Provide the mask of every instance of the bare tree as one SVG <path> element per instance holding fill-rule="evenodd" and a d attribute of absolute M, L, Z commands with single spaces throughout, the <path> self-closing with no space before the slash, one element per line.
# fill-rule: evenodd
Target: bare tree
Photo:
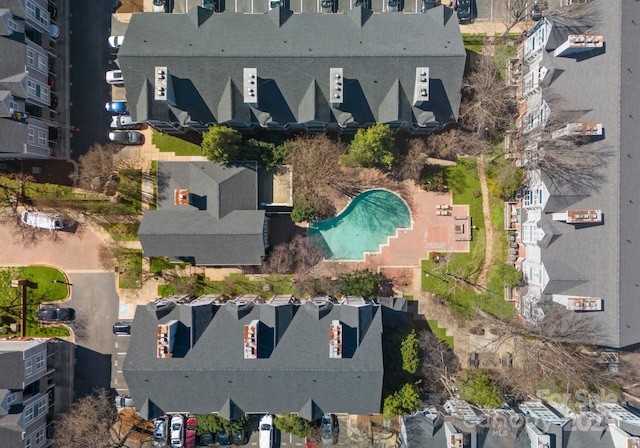
<path fill-rule="evenodd" d="M 486 146 L 486 144 L 478 139 L 475 132 L 469 132 L 458 127 L 452 127 L 440 132 L 430 134 L 426 141 L 431 154 L 435 157 L 446 159 L 454 159 L 459 155 L 479 155 Z"/>
<path fill-rule="evenodd" d="M 506 27 L 505 35 L 509 33 L 513 27 L 530 19 L 533 8 L 539 2 L 536 0 L 504 0 L 506 8 L 506 15 L 504 19 L 504 23 Z"/>
<path fill-rule="evenodd" d="M 270 254 L 265 264 L 265 269 L 270 273 L 282 274 L 293 273 L 300 275 L 305 275 L 316 265 L 323 259 L 323 253 L 307 238 L 297 234 L 290 242 L 277 245 Z"/>
<path fill-rule="evenodd" d="M 430 331 L 424 330 L 419 335 L 420 346 L 422 353 L 422 364 L 420 372 L 421 377 L 424 379 L 423 384 L 427 392 L 443 392 L 446 381 L 460 370 L 460 364 L 457 357 L 447 344 L 441 341 Z"/>
<path fill-rule="evenodd" d="M 79 187 L 87 189 L 93 189 L 102 192 L 115 194 L 115 189 L 109 187 L 110 176 L 117 175 L 118 168 L 122 160 L 118 155 L 122 147 L 112 144 L 103 145 L 93 144 L 87 152 L 79 157 Z"/>
<path fill-rule="evenodd" d="M 77 448 L 90 446 L 94 448 L 119 448 L 124 447 L 129 439 L 135 438 L 151 447 L 151 436 L 143 434 L 148 423 L 141 419 L 130 419 L 124 420 L 115 407 L 109 394 L 105 389 L 97 389 L 93 395 L 82 397 L 73 404 L 69 412 L 58 417 L 53 444 L 55 448 Z"/>
<path fill-rule="evenodd" d="M 412 180 L 415 184 L 419 183 L 422 170 L 429 157 L 429 148 L 428 148 L 425 140 L 421 138 L 414 138 L 406 141 L 407 148 L 406 153 L 404 156 L 395 173 L 396 177 L 402 180 Z"/>
<path fill-rule="evenodd" d="M 480 56 L 475 69 L 463 80 L 463 101 L 461 105 L 460 119 L 463 126 L 481 138 L 490 140 L 503 134 L 506 129 L 511 125 L 515 116 L 515 101 L 512 89 L 506 84 L 492 58 L 487 56 Z"/>

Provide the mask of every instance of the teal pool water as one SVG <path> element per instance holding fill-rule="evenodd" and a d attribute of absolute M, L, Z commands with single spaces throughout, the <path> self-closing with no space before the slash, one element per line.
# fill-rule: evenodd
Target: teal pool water
<path fill-rule="evenodd" d="M 339 260 L 363 260 L 365 252 L 379 252 L 381 244 L 387 243 L 389 236 L 395 236 L 397 228 L 408 228 L 411 224 L 411 214 L 405 202 L 396 194 L 386 190 L 375 189 L 367 191 L 355 197 L 344 211 L 332 219 L 310 223 L 308 232 L 309 236 L 325 254 L 326 259 Z"/>

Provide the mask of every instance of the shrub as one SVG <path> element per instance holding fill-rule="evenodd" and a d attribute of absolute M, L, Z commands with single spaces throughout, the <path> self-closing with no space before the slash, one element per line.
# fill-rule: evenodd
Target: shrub
<path fill-rule="evenodd" d="M 382 168 L 389 169 L 395 164 L 397 155 L 397 149 L 394 141 L 393 132 L 388 125 L 381 124 L 377 124 L 369 128 L 358 130 L 350 146 L 350 153 L 356 163 L 363 167 L 370 168 Z"/>
<path fill-rule="evenodd" d="M 241 134 L 237 130 L 224 126 L 214 125 L 209 128 L 209 130 L 202 135 L 202 149 L 205 156 L 210 160 L 216 162 L 225 163 L 237 159 L 240 154 L 240 147 L 242 140 Z"/>
<path fill-rule="evenodd" d="M 414 412 L 420 408 L 420 389 L 417 384 L 407 383 L 398 391 L 389 396 L 384 400 L 383 411 L 383 416 L 386 418 L 392 418 L 399 415 L 405 415 Z"/>
<path fill-rule="evenodd" d="M 459 393 L 462 398 L 476 405 L 494 408 L 501 406 L 502 400 L 498 387 L 492 381 L 485 370 L 481 369 L 475 370 L 467 370 L 463 373 L 462 382 L 459 387 Z"/>

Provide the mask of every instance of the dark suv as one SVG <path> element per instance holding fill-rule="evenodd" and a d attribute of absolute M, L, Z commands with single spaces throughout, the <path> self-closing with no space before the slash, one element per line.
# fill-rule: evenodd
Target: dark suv
<path fill-rule="evenodd" d="M 118 322 L 113 325 L 113 333 L 117 335 L 130 335 L 131 330 L 131 326 L 130 324 L 121 322 Z"/>
<path fill-rule="evenodd" d="M 456 10 L 459 23 L 469 23 L 473 22 L 473 15 L 472 0 L 456 0 L 455 5 L 455 10 Z"/>

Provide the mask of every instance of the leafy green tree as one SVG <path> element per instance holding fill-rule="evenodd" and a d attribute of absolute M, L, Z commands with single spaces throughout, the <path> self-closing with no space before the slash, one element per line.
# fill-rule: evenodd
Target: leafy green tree
<path fill-rule="evenodd" d="M 210 432 L 214 433 L 223 429 L 230 435 L 239 430 L 248 423 L 248 417 L 244 416 L 231 421 L 225 419 L 215 414 L 202 414 L 197 416 L 198 423 L 197 434 L 200 435 L 204 432 Z"/>
<path fill-rule="evenodd" d="M 280 165 L 284 164 L 285 154 L 284 145 L 277 145 L 273 143 L 254 139 L 250 139 L 241 147 L 240 151 L 239 158 L 243 160 L 255 160 L 264 168 L 268 171 L 275 171 Z"/>
<path fill-rule="evenodd" d="M 312 221 L 316 220 L 319 214 L 319 208 L 316 197 L 311 192 L 303 190 L 295 192 L 294 199 L 294 205 L 291 214 L 291 219 L 295 222 Z"/>
<path fill-rule="evenodd" d="M 348 296 L 360 296 L 366 299 L 371 300 L 378 296 L 379 288 L 379 275 L 367 269 L 357 270 L 338 276 L 342 286 L 341 288 L 343 293 Z"/>
<path fill-rule="evenodd" d="M 396 416 L 409 414 L 416 411 L 420 408 L 420 389 L 418 385 L 420 383 L 407 383 L 402 388 L 386 398 L 385 397 L 383 408 L 383 416 L 386 418 L 392 418 Z"/>
<path fill-rule="evenodd" d="M 350 146 L 350 154 L 354 161 L 360 166 L 370 168 L 379 168 L 390 169 L 396 161 L 398 153 L 394 140 L 393 132 L 389 126 L 384 124 L 377 124 L 369 128 L 358 130 Z"/>
<path fill-rule="evenodd" d="M 298 436 L 302 438 L 311 436 L 315 429 L 311 422 L 303 418 L 293 414 L 288 414 L 277 416 L 274 421 L 274 425 L 281 431 Z"/>
<path fill-rule="evenodd" d="M 487 178 L 489 190 L 493 195 L 499 198 L 507 198 L 520 189 L 525 181 L 525 173 L 523 169 L 515 166 L 515 164 L 507 160 L 503 157 L 497 157 L 487 168 Z"/>
<path fill-rule="evenodd" d="M 480 406 L 496 408 L 502 405 L 502 399 L 497 385 L 494 384 L 486 371 L 482 369 L 476 370 L 465 370 L 462 376 L 462 382 L 459 387 L 459 393 L 462 398 L 470 402 Z"/>
<path fill-rule="evenodd" d="M 210 160 L 215 162 L 226 163 L 233 160 L 237 160 L 240 153 L 240 147 L 242 140 L 241 134 L 236 130 L 226 126 L 212 125 L 202 136 L 202 149 L 205 156 Z"/>
<path fill-rule="evenodd" d="M 522 284 L 522 272 L 514 267 L 506 264 L 501 264 L 496 268 L 497 272 L 496 275 L 499 275 L 507 286 L 512 288 Z"/>
<path fill-rule="evenodd" d="M 414 330 L 402 341 L 400 350 L 402 355 L 403 365 L 403 370 L 404 370 L 411 374 L 416 374 L 421 364 L 421 353 L 419 340 Z"/>

